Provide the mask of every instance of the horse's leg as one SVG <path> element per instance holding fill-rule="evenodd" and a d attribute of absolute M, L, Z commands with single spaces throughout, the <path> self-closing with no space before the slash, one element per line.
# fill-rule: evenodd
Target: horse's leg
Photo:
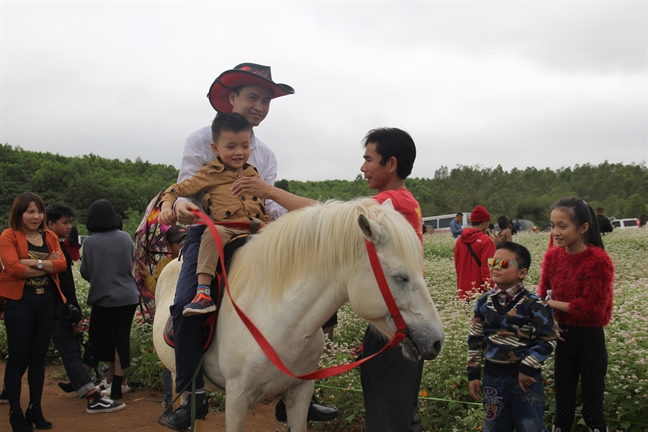
<path fill-rule="evenodd" d="M 284 395 L 287 415 L 287 424 L 290 432 L 307 432 L 307 419 L 309 406 L 314 389 L 314 382 L 309 380 L 310 381 L 304 381 L 298 385 L 289 389 Z"/>
<path fill-rule="evenodd" d="M 239 390 L 239 386 L 233 385 L 228 382 L 225 405 L 226 419 L 226 432 L 244 432 L 244 424 L 248 408 L 249 408 L 249 399 L 247 393 Z"/>

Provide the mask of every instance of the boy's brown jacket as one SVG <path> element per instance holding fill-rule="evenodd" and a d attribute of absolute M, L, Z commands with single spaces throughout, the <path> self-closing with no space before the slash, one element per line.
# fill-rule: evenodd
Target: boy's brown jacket
<path fill-rule="evenodd" d="M 253 220 L 259 221 L 262 227 L 273 220 L 266 212 L 264 200 L 256 197 L 242 196 L 238 198 L 232 194 L 231 188 L 236 178 L 250 176 L 261 178 L 255 166 L 246 163 L 243 167 L 243 172 L 239 175 L 225 167 L 219 159 L 215 158 L 211 162 L 200 169 L 196 175 L 177 184 L 171 185 L 165 192 L 162 198 L 162 202 L 166 201 L 174 203 L 178 197 L 189 197 L 204 191 L 204 196 L 202 201 L 203 207 L 210 215 L 214 221 L 249 222 Z"/>

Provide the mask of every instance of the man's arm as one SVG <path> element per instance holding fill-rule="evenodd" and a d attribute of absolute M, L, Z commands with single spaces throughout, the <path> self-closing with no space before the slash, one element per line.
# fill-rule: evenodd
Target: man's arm
<path fill-rule="evenodd" d="M 268 200 L 272 200 L 289 211 L 291 211 L 311 205 L 319 203 L 320 202 L 309 198 L 298 196 L 279 188 L 269 185 L 259 178 L 255 177 L 241 177 L 236 179 L 232 188 L 232 192 L 235 196 L 239 197 L 243 195 L 254 196 Z"/>
<path fill-rule="evenodd" d="M 255 136 L 253 136 L 254 144 L 254 149 L 251 153 L 248 162 L 257 168 L 259 174 L 265 183 L 273 187 L 277 177 L 278 164 L 274 152 Z M 268 214 L 275 219 L 286 213 L 286 209 L 271 199 L 266 199 L 266 209 Z"/>

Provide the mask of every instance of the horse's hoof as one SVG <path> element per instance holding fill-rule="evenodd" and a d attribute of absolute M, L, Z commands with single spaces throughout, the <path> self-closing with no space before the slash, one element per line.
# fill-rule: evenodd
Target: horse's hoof
<path fill-rule="evenodd" d="M 329 421 L 335 419 L 338 414 L 337 408 L 324 406 L 319 404 L 312 400 L 309 406 L 307 421 Z M 275 407 L 275 417 L 278 422 L 287 422 L 287 416 L 285 403 L 280 398 Z"/>

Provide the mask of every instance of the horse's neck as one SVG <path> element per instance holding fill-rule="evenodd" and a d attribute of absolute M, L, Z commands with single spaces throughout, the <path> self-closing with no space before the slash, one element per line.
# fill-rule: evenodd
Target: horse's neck
<path fill-rule="evenodd" d="M 339 308 L 347 299 L 346 290 L 338 283 L 329 283 L 325 284 L 320 280 L 314 279 L 307 281 L 301 281 L 299 285 L 286 290 L 281 298 L 272 298 L 271 294 L 262 291 L 253 298 L 244 296 L 237 303 L 258 326 L 272 329 L 273 334 L 281 338 L 307 338 L 317 332 L 321 327 Z"/>

